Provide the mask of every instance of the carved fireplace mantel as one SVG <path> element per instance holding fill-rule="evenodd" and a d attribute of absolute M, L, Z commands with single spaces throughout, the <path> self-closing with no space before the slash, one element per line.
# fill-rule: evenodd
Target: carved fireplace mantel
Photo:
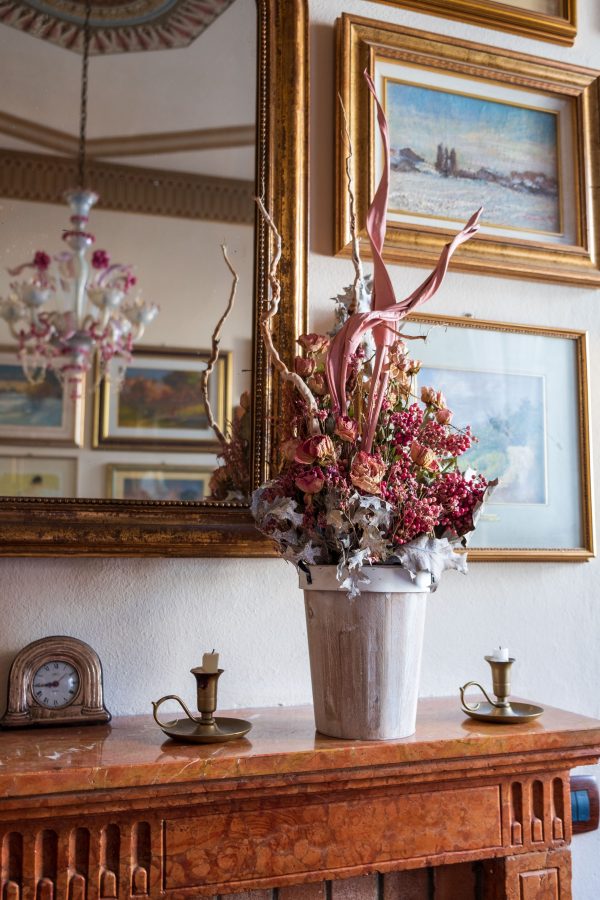
<path fill-rule="evenodd" d="M 433 897 L 448 900 L 571 900 L 569 771 L 600 756 L 600 722 L 550 708 L 537 723 L 523 726 L 492 726 L 464 719 L 454 699 L 422 700 L 416 736 L 399 741 L 366 743 L 334 740 L 315 735 L 310 707 L 244 711 L 255 726 L 247 739 L 223 745 L 182 745 L 166 740 L 149 716 L 115 719 L 112 725 L 0 733 L 0 792 L 1 900 L 128 900 L 132 897 L 170 900 L 252 892 L 252 900 L 268 900 L 276 887 L 280 900 L 425 900 Z"/>

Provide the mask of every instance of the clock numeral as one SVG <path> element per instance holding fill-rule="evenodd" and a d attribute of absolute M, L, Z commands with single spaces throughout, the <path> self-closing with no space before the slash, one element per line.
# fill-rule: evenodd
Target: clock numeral
<path fill-rule="evenodd" d="M 42 692 L 43 691 L 40 690 L 36 691 L 36 696 L 41 696 Z"/>
<path fill-rule="evenodd" d="M 70 695 L 73 695 L 75 693 L 73 689 L 70 689 L 69 692 Z"/>
<path fill-rule="evenodd" d="M 59 665 L 58 663 L 54 663 L 54 669 L 57 670 L 59 669 Z"/>
<path fill-rule="evenodd" d="M 50 669 L 48 665 L 44 666 L 45 671 L 50 671 Z"/>
<path fill-rule="evenodd" d="M 44 697 L 43 702 L 45 703 L 49 703 L 49 701 L 48 697 Z"/>

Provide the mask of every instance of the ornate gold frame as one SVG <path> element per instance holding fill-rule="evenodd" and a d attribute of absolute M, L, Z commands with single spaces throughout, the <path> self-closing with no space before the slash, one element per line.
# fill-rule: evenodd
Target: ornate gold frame
<path fill-rule="evenodd" d="M 473 548 L 468 551 L 469 560 L 490 562 L 505 561 L 536 562 L 583 562 L 595 557 L 595 540 L 590 432 L 588 351 L 587 333 L 577 330 L 516 324 L 498 321 L 430 314 L 413 314 L 407 318 L 407 322 L 504 332 L 537 335 L 572 340 L 576 343 L 577 361 L 579 439 L 579 456 L 581 471 L 581 522 L 584 546 L 575 548 Z"/>
<path fill-rule="evenodd" d="M 225 501 L 192 503 L 70 499 L 0 498 L 0 556 L 186 556 L 255 557 L 275 555 L 272 544 L 255 529 L 248 506 Z M 283 238 L 283 257 L 280 270 L 283 304 L 274 325 L 276 343 L 284 359 L 291 363 L 295 355 L 295 336 L 307 329 L 306 291 L 308 172 L 308 0 L 257 0 L 258 26 L 257 181 Z M 266 226 L 256 218 L 254 335 L 252 483 L 257 484 L 267 475 L 281 409 L 279 382 L 274 376 L 259 338 L 258 321 L 267 299 L 267 273 L 275 248 Z"/>
<path fill-rule="evenodd" d="M 337 39 L 338 89 L 347 112 L 354 153 L 351 163 L 356 197 L 357 221 L 363 224 L 374 189 L 374 129 L 368 92 L 361 77 L 365 67 L 373 76 L 377 60 L 406 63 L 417 68 L 447 72 L 469 79 L 488 79 L 500 84 L 548 94 L 572 102 L 574 117 L 574 148 L 577 230 L 579 236 L 576 244 L 554 244 L 547 241 L 479 235 L 459 249 L 452 259 L 451 268 L 491 275 L 593 286 L 600 285 L 600 212 L 596 197 L 600 184 L 600 168 L 598 71 L 509 51 L 491 50 L 486 46 L 345 14 L 338 20 Z M 388 260 L 428 267 L 435 264 L 443 246 L 457 229 L 392 223 L 388 227 L 384 252 Z M 345 165 L 346 150 L 338 111 L 337 144 L 337 191 L 335 247 L 338 254 L 351 255 L 350 217 Z"/>
<path fill-rule="evenodd" d="M 558 16 L 542 14 L 523 8 L 511 7 L 495 0 L 374 0 L 376 2 L 475 24 L 484 27 L 499 29 L 532 38 L 567 45 L 573 45 L 577 33 L 576 0 L 562 0 L 562 14 Z"/>

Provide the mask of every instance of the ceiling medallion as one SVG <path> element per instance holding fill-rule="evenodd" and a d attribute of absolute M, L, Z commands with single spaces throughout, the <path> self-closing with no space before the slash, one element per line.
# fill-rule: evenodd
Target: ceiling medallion
<path fill-rule="evenodd" d="M 222 13 L 231 5 L 234 0 L 95 0 L 92 6 L 91 19 L 90 54 L 106 54 L 187 47 Z M 85 0 L 32 0 L 26 3 L 15 0 L 0 0 L 0 22 L 73 51 L 83 52 L 83 27 L 85 19 Z"/>

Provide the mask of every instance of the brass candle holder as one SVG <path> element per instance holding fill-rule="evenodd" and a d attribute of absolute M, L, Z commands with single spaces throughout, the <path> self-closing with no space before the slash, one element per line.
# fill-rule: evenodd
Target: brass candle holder
<path fill-rule="evenodd" d="M 252 727 L 251 723 L 245 720 L 227 717 L 214 717 L 217 706 L 217 695 L 218 681 L 224 670 L 209 672 L 202 667 L 197 667 L 190 670 L 196 679 L 198 716 L 193 715 L 183 700 L 178 695 L 166 695 L 156 702 L 152 702 L 154 719 L 163 732 L 173 739 L 199 743 L 211 743 L 228 741 L 243 737 Z M 185 713 L 186 718 L 165 722 L 161 721 L 158 716 L 159 707 L 168 700 L 173 700 L 179 703 Z"/>
<path fill-rule="evenodd" d="M 528 703 L 509 700 L 511 689 L 511 669 L 516 659 L 500 660 L 492 656 L 484 656 L 485 660 L 489 663 L 492 671 L 492 683 L 495 699 L 491 699 L 485 688 L 479 683 L 471 680 L 459 688 L 463 712 L 474 719 L 491 722 L 497 724 L 518 724 L 532 721 L 541 715 L 544 711 L 542 707 Z M 468 703 L 465 697 L 465 693 L 469 687 L 477 687 L 483 694 L 487 702 Z"/>

